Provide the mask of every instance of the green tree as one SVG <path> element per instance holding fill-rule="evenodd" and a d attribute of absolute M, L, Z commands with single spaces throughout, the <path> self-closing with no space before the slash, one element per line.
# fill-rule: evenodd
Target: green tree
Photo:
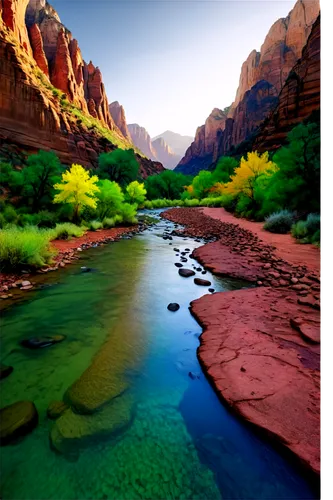
<path fill-rule="evenodd" d="M 219 159 L 215 169 L 212 173 L 213 174 L 214 182 L 215 184 L 216 182 L 225 183 L 230 182 L 231 178 L 239 164 L 236 159 L 232 157 L 224 156 Z"/>
<path fill-rule="evenodd" d="M 111 217 L 120 212 L 121 207 L 124 201 L 124 195 L 120 187 L 116 182 L 105 179 L 98 182 L 99 191 L 96 195 L 98 199 L 97 206 L 97 212 L 100 219 L 102 220 L 106 217 Z"/>
<path fill-rule="evenodd" d="M 37 212 L 41 207 L 46 205 L 51 202 L 53 194 L 53 186 L 59 179 L 61 172 L 61 165 L 59 159 L 55 153 L 40 150 L 37 154 L 29 155 L 27 162 L 27 166 L 23 169 L 24 187 L 24 194 L 31 202 L 33 212 Z"/>
<path fill-rule="evenodd" d="M 199 173 L 193 180 L 192 184 L 193 192 L 193 197 L 196 198 L 201 199 L 207 196 L 214 183 L 215 182 L 214 177 L 211 172 L 204 170 L 203 170 L 199 172 Z"/>
<path fill-rule="evenodd" d="M 74 209 L 74 220 L 78 222 L 80 210 L 85 206 L 93 208 L 96 208 L 97 204 L 96 194 L 99 190 L 97 185 L 98 179 L 97 175 L 90 176 L 89 172 L 82 167 L 81 165 L 73 164 L 71 168 L 62 174 L 62 181 L 54 185 L 54 189 L 61 191 L 55 195 L 53 202 L 56 203 L 68 203 L 73 205 Z"/>
<path fill-rule="evenodd" d="M 24 178 L 23 174 L 21 170 L 16 170 L 12 164 L 4 162 L 0 162 L 0 183 L 1 189 L 8 188 L 10 195 L 18 195 L 22 192 L 24 184 Z"/>
<path fill-rule="evenodd" d="M 139 207 L 143 205 L 147 192 L 143 183 L 139 183 L 138 181 L 133 181 L 127 186 L 126 191 L 126 197 L 129 202 L 130 203 L 138 205 Z"/>
<path fill-rule="evenodd" d="M 285 146 L 278 150 L 274 156 L 274 162 L 278 165 L 279 169 L 273 176 L 267 188 L 264 204 L 268 212 L 268 207 L 295 210 L 308 213 L 313 212 L 319 212 L 320 208 L 320 130 L 319 123 L 298 124 L 289 134 L 288 139 L 289 145 Z"/>
<path fill-rule="evenodd" d="M 123 150 L 119 148 L 109 153 L 102 153 L 99 157 L 99 165 L 97 173 L 101 179 L 108 179 L 117 182 L 120 186 L 124 187 L 131 182 L 137 179 L 139 170 L 139 164 L 134 152 L 132 149 L 128 150 Z"/>
<path fill-rule="evenodd" d="M 149 176 L 145 181 L 145 185 L 147 192 L 147 198 L 150 200 L 162 198 L 171 199 L 180 199 L 184 191 L 184 188 L 190 184 L 192 180 L 192 177 L 179 173 L 170 170 L 166 170 L 157 175 Z"/>

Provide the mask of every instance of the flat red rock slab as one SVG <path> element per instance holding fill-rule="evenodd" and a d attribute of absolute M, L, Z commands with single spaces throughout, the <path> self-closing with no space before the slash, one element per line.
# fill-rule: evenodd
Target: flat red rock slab
<path fill-rule="evenodd" d="M 193 253 L 194 256 L 199 262 L 204 264 L 205 268 L 220 276 L 224 276 L 256 282 L 265 278 L 263 271 L 262 263 L 254 260 L 250 261 L 246 256 L 232 252 L 229 247 L 223 244 L 219 241 L 209 243 L 196 249 Z"/>
<path fill-rule="evenodd" d="M 318 475 L 320 470 L 320 399 L 319 346 L 306 342 L 298 331 L 291 326 L 290 319 L 305 316 L 308 323 L 319 327 L 319 312 L 314 309 L 301 307 L 297 302 L 297 294 L 292 291 L 264 287 L 260 288 L 218 293 L 204 296 L 190 304 L 194 315 L 204 327 L 204 332 L 200 338 L 201 343 L 198 353 L 199 358 L 219 395 L 246 420 L 264 430 L 292 452 L 305 465 Z"/>

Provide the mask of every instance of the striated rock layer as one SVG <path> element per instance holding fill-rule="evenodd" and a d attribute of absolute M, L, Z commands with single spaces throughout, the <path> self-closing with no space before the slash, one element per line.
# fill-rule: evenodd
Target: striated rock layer
<path fill-rule="evenodd" d="M 118 101 L 115 101 L 109 105 L 109 110 L 112 118 L 114 122 L 125 138 L 126 138 L 130 141 L 132 141 L 130 133 L 128 129 L 126 119 L 124 107 L 120 105 Z"/>
<path fill-rule="evenodd" d="M 228 113 L 228 119 L 217 128 L 215 132 L 207 136 L 204 131 L 205 126 L 199 127 L 194 141 L 179 164 L 177 170 L 187 173 L 196 173 L 203 168 L 213 167 L 219 156 L 232 153 L 236 146 L 250 138 L 280 101 L 279 95 L 283 88 L 286 81 L 293 69 L 299 58 L 303 58 L 302 51 L 307 42 L 311 29 L 319 14 L 319 0 L 297 0 L 296 4 L 286 18 L 280 19 L 274 23 L 266 37 L 260 52 L 253 50 L 242 66 L 239 84 L 235 100 Z M 306 117 L 310 107 L 304 104 L 304 100 L 298 100 L 298 107 L 305 109 L 299 112 L 299 116 Z M 294 93 L 302 92 L 302 84 L 300 80 L 294 79 Z M 307 67 L 312 64 L 310 55 L 303 63 L 303 73 L 305 74 Z M 315 108 L 315 102 L 311 108 Z"/>
<path fill-rule="evenodd" d="M 254 148 L 260 151 L 271 150 L 278 148 L 284 141 L 288 132 L 295 126 L 311 115 L 313 111 L 319 110 L 320 106 L 320 18 L 319 16 L 314 24 L 307 43 L 303 51 L 302 56 L 289 75 L 280 93 L 278 103 L 275 109 L 261 126 L 254 142 Z"/>
<path fill-rule="evenodd" d="M 129 124 L 128 129 L 133 142 L 136 147 L 140 149 L 149 159 L 153 160 L 157 160 L 157 155 L 152 145 L 151 138 L 145 128 L 140 126 L 137 124 Z"/>
<path fill-rule="evenodd" d="M 54 9 L 45 0 L 30 0 L 26 14 L 27 29 L 23 21 L 27 0 L 2 0 L 0 12 L 0 154 L 7 159 L 16 161 L 21 151 L 25 154 L 33 153 L 40 149 L 55 150 L 63 164 L 79 163 L 87 167 L 97 167 L 98 156 L 101 152 L 114 150 L 117 143 L 125 148 L 133 147 L 132 142 L 121 133 L 112 120 L 100 70 L 91 63 L 84 62 L 77 42 L 63 25 Z M 164 169 L 162 165 L 153 163 L 137 155 L 141 166 L 140 173 L 143 178 Z M 87 124 L 69 109 L 67 101 L 72 102 L 87 118 Z M 96 125 L 89 125 L 89 114 L 100 122 L 110 140 L 106 138 Z"/>

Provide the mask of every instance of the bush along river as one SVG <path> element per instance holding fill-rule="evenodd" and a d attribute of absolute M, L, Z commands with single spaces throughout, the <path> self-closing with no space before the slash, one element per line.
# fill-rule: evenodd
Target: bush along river
<path fill-rule="evenodd" d="M 236 417 L 220 402 L 201 370 L 196 354 L 201 329 L 188 310 L 190 302 L 208 292 L 208 288 L 224 291 L 247 287 L 247 283 L 218 278 L 207 272 L 190 256 L 193 249 L 203 244 L 201 240 L 171 235 L 175 225 L 160 219 L 157 224 L 130 239 L 125 238 L 114 244 L 86 251 L 79 260 L 51 277 L 44 277 L 44 286 L 30 292 L 23 301 L 6 309 L 3 314 L 1 333 L 1 362 L 14 367 L 13 373 L 1 381 L 1 407 L 23 400 L 33 401 L 39 413 L 38 426 L 18 442 L 1 447 L 1 499 L 220 499 L 307 499 L 316 498 L 303 476 L 284 458 Z M 23 340 L 42 335 L 55 336 L 62 342 L 31 350 Z M 179 269 L 195 269 L 195 276 L 181 277 Z M 195 283 L 194 278 L 208 280 L 212 285 L 202 286 Z M 181 306 L 175 311 L 168 310 L 170 302 Z M 81 272 L 85 266 L 91 272 Z"/>

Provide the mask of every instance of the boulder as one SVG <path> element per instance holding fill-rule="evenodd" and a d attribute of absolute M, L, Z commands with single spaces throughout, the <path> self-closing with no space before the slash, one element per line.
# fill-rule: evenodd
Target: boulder
<path fill-rule="evenodd" d="M 190 269 L 186 269 L 182 268 L 183 269 L 179 269 L 178 272 L 180 276 L 187 278 L 192 276 L 196 274 L 195 273 L 194 271 Z"/>
<path fill-rule="evenodd" d="M 38 425 L 38 412 L 33 402 L 27 401 L 20 401 L 5 407 L 0 410 L 0 445 L 7 445 L 12 443 L 23 437 L 32 431 Z"/>
<path fill-rule="evenodd" d="M 167 307 L 168 310 L 174 312 L 178 311 L 180 307 L 179 304 L 175 303 L 170 303 Z"/>
<path fill-rule="evenodd" d="M 210 281 L 199 278 L 194 278 L 194 283 L 201 286 L 210 286 L 211 284 L 211 282 Z"/>
<path fill-rule="evenodd" d="M 38 349 L 46 347 L 53 345 L 62 341 L 66 338 L 64 335 L 56 335 L 52 336 L 38 337 L 34 337 L 27 339 L 25 339 L 20 342 L 21 345 L 30 349 Z"/>

